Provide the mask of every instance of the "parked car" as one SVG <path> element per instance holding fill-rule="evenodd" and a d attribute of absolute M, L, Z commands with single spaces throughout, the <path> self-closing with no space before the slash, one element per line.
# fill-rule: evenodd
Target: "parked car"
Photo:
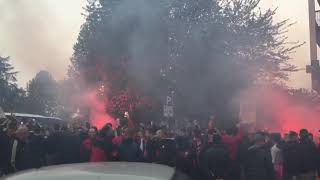
<path fill-rule="evenodd" d="M 31 170 L 19 173 L 3 178 L 3 180 L 191 180 L 183 174 L 178 172 L 174 169 L 170 167 L 165 166 L 156 164 L 138 163 L 118 162 L 106 162 L 104 163 L 92 163 L 74 164 L 66 165 L 54 166 Z"/>
<path fill-rule="evenodd" d="M 67 122 L 62 120 L 62 119 L 55 117 L 50 117 L 39 115 L 34 114 L 18 113 L 4 113 L 6 117 L 14 116 L 16 120 L 20 123 L 25 124 L 29 122 L 30 121 L 35 121 L 40 124 L 44 126 L 51 127 L 56 124 L 63 125 L 67 124 Z"/>

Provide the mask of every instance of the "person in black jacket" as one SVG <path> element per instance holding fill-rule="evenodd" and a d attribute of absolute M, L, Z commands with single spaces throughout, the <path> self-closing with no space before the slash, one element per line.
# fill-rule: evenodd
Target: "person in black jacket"
<path fill-rule="evenodd" d="M 39 168 L 44 165 L 45 165 L 45 154 L 44 137 L 40 134 L 41 130 L 42 129 L 38 126 L 35 126 L 33 130 L 33 133 L 30 134 L 27 144 L 28 158 L 28 168 Z"/>
<path fill-rule="evenodd" d="M 156 154 L 158 138 L 154 136 L 154 135 L 153 131 L 149 130 L 147 130 L 146 133 L 147 142 L 146 143 L 146 156 L 145 158 L 146 162 L 152 163 L 156 161 Z"/>
<path fill-rule="evenodd" d="M 142 162 L 143 160 L 143 154 L 137 143 L 134 140 L 135 131 L 132 129 L 128 129 L 125 129 L 123 134 L 124 136 L 124 138 L 118 147 L 118 153 L 119 159 L 120 161 L 135 162 Z"/>
<path fill-rule="evenodd" d="M 298 135 L 296 132 L 292 131 L 288 134 L 287 140 L 280 148 L 282 149 L 283 155 L 283 180 L 292 180 L 294 176 L 300 175 L 299 174 L 299 166 L 300 160 L 299 156 L 301 155 L 299 151 L 299 144 Z"/>
<path fill-rule="evenodd" d="M 61 148 L 63 145 L 61 141 L 63 137 L 63 135 L 58 124 L 54 125 L 53 131 L 45 140 L 45 150 L 47 153 L 47 164 L 50 165 L 56 165 L 61 164 L 63 163 L 62 156 Z"/>
<path fill-rule="evenodd" d="M 105 153 L 107 159 L 110 160 L 112 159 L 112 153 L 115 148 L 112 141 L 114 137 L 114 132 L 110 124 L 106 124 L 100 131 L 98 134 L 97 139 L 96 137 L 94 142 L 93 140 L 93 146 L 96 147 L 103 149 L 103 150 Z"/>
<path fill-rule="evenodd" d="M 185 173 L 190 173 L 192 169 L 192 165 L 191 148 L 191 138 L 187 136 L 186 130 L 185 129 L 181 129 L 178 133 L 178 134 L 175 138 L 177 154 L 176 161 L 176 168 Z"/>
<path fill-rule="evenodd" d="M 244 167 L 244 163 L 248 155 L 248 149 L 253 145 L 251 139 L 253 134 L 246 133 L 240 142 L 238 146 L 237 158 L 240 163 L 241 173 L 241 180 L 245 180 Z"/>
<path fill-rule="evenodd" d="M 176 161 L 176 143 L 174 139 L 167 138 L 167 135 L 166 130 L 162 129 L 157 131 L 157 139 L 158 137 L 156 152 L 156 163 L 170 166 L 174 166 Z"/>
<path fill-rule="evenodd" d="M 310 179 L 314 180 L 316 179 L 317 161 L 317 148 L 315 144 L 311 138 L 310 140 L 309 132 L 305 129 L 301 129 L 299 136 L 300 134 L 299 150 L 298 148 L 299 154 L 299 174 L 296 179 Z"/>
<path fill-rule="evenodd" d="M 80 150 L 81 142 L 81 138 L 79 135 L 79 131 L 77 131 L 74 133 L 70 132 L 67 128 L 65 128 L 62 133 L 62 136 L 60 140 L 61 146 L 57 147 L 59 148 L 60 159 L 62 164 L 66 164 L 79 163 L 81 162 Z"/>
<path fill-rule="evenodd" d="M 275 174 L 272 162 L 271 154 L 269 149 L 265 147 L 265 137 L 262 133 L 257 133 L 253 136 L 253 140 L 254 144 L 248 149 L 246 157 L 244 161 L 244 165 L 245 173 L 246 180 L 275 180 Z"/>
<path fill-rule="evenodd" d="M 3 175 L 7 174 L 9 172 L 10 158 L 11 149 L 10 144 L 12 142 L 14 133 L 16 131 L 17 127 L 17 122 L 15 121 L 10 121 L 6 120 L 6 121 L 2 126 L 0 130 L 0 177 Z"/>
<path fill-rule="evenodd" d="M 227 173 L 230 161 L 229 154 L 226 144 L 225 146 L 221 141 L 221 136 L 218 134 L 213 134 L 212 139 L 212 144 L 207 145 L 201 152 L 199 157 L 201 172 L 203 173 L 203 177 L 207 180 L 224 179 Z"/>

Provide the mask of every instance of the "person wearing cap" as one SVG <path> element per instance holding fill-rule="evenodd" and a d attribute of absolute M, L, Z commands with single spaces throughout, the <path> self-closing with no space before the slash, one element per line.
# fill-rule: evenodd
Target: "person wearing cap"
<path fill-rule="evenodd" d="M 246 180 L 275 180 L 275 174 L 270 151 L 266 148 L 265 147 L 265 135 L 262 133 L 257 132 L 259 133 L 254 134 L 253 139 L 253 145 L 249 147 L 247 152 L 248 154 L 245 159 L 244 162 L 244 167 Z"/>

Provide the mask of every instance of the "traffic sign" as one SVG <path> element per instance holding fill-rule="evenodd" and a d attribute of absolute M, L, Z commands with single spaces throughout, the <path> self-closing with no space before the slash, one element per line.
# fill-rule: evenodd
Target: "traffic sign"
<path fill-rule="evenodd" d="M 5 114 L 1 107 L 0 108 L 0 118 L 6 118 Z"/>
<path fill-rule="evenodd" d="M 166 96 L 166 105 L 172 105 L 173 104 L 172 97 L 170 96 Z"/>
<path fill-rule="evenodd" d="M 173 117 L 174 113 L 173 108 L 173 106 L 164 105 L 164 117 Z"/>

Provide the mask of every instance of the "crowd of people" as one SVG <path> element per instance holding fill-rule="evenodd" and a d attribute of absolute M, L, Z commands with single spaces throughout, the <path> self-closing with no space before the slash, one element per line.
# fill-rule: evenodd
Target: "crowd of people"
<path fill-rule="evenodd" d="M 304 128 L 299 133 L 292 131 L 282 137 L 280 133 L 270 133 L 262 131 L 251 133 L 241 126 L 227 129 L 223 131 L 215 128 L 211 125 L 205 128 L 201 128 L 197 125 L 189 128 L 182 128 L 174 130 L 163 127 L 152 126 L 136 128 L 131 128 L 124 126 L 112 127 L 112 124 L 106 124 L 102 129 L 87 124 L 80 127 L 71 127 L 56 125 L 50 129 L 45 129 L 36 123 L 21 125 L 14 119 L 1 119 L 0 140 L 0 176 L 27 169 L 38 168 L 45 166 L 89 162 L 106 162 L 115 161 L 156 163 L 171 166 L 187 174 L 195 179 L 208 180 L 218 179 L 235 180 L 316 180 L 319 167 L 320 152 L 310 132 Z"/>

